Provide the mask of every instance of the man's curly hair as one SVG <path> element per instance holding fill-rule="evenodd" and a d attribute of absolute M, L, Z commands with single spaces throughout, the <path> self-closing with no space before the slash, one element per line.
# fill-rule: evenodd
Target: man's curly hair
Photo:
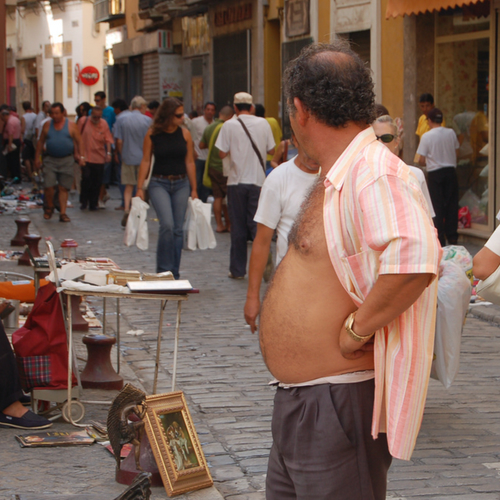
<path fill-rule="evenodd" d="M 290 62 L 284 74 L 284 92 L 290 114 L 294 117 L 296 110 L 293 101 L 296 96 L 310 113 L 319 121 L 335 128 L 345 127 L 348 121 L 372 123 L 375 118 L 375 98 L 370 70 L 354 51 L 350 48 L 349 43 L 343 40 L 337 40 L 330 44 L 312 44 L 304 48 L 296 59 Z"/>

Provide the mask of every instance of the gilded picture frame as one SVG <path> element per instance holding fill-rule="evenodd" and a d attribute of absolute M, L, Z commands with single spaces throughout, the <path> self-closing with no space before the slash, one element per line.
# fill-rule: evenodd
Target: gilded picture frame
<path fill-rule="evenodd" d="M 144 419 L 147 435 L 168 497 L 179 495 L 187 492 L 212 486 L 213 482 L 193 423 L 182 391 L 153 395 L 146 398 L 146 414 Z"/>

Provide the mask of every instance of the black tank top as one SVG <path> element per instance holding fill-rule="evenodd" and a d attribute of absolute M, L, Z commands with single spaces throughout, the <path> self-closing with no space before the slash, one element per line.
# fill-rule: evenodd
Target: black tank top
<path fill-rule="evenodd" d="M 151 135 L 153 150 L 155 157 L 154 165 L 152 175 L 177 175 L 186 174 L 186 165 L 187 143 L 183 135 L 182 128 L 178 127 L 173 133 L 162 132 L 158 134 Z"/>

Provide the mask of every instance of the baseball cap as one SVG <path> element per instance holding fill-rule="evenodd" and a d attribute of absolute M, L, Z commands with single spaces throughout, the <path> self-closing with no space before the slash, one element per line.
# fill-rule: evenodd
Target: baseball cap
<path fill-rule="evenodd" d="M 432 108 L 427 115 L 427 118 L 433 122 L 438 124 L 442 123 L 443 119 L 443 114 L 441 110 L 437 108 Z"/>
<path fill-rule="evenodd" d="M 234 95 L 234 104 L 248 104 L 252 105 L 253 104 L 253 100 L 252 96 L 248 93 L 244 92 L 239 92 Z"/>

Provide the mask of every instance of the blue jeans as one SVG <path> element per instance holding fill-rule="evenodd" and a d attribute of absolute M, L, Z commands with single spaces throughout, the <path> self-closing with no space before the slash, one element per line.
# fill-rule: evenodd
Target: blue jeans
<path fill-rule="evenodd" d="M 150 200 L 156 212 L 159 219 L 160 225 L 157 248 L 157 272 L 171 271 L 176 279 L 179 279 L 179 271 L 181 256 L 183 245 L 183 225 L 189 197 L 191 189 L 188 178 L 171 181 L 166 179 L 161 179 L 152 177 L 148 189 Z"/>

